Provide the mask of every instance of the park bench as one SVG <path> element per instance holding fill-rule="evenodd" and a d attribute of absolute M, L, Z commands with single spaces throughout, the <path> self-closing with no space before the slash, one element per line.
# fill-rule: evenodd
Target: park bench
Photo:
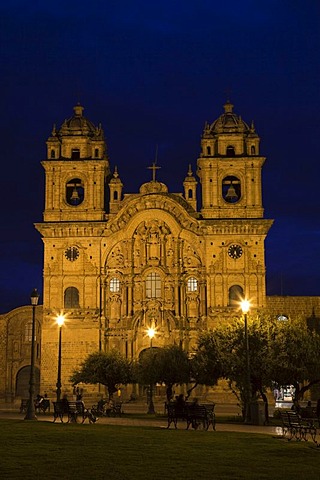
<path fill-rule="evenodd" d="M 166 404 L 167 416 L 168 423 L 167 428 L 169 428 L 172 422 L 174 425 L 176 430 L 177 428 L 177 424 L 178 420 L 182 420 L 186 421 L 187 419 L 188 412 L 187 411 L 187 405 L 181 406 L 183 405 L 176 405 L 176 404 L 172 402 L 171 404 L 170 402 Z"/>
<path fill-rule="evenodd" d="M 215 431 L 215 423 L 214 404 L 197 404 L 187 403 L 184 405 L 177 405 L 174 403 L 168 403 L 166 409 L 167 407 L 167 412 L 168 422 L 167 429 L 173 423 L 176 429 L 177 427 L 178 420 L 182 420 L 186 422 L 186 427 L 188 430 L 190 426 L 195 429 L 201 427 L 205 430 L 208 430 L 210 424 Z"/>
<path fill-rule="evenodd" d="M 320 419 L 317 415 L 317 411 L 316 407 L 306 407 L 300 409 L 299 413 L 302 419 L 303 419 L 311 423 L 311 422 L 319 424 L 318 425 L 319 428 L 320 426 Z"/>
<path fill-rule="evenodd" d="M 318 444 L 317 440 L 316 442 L 317 429 L 313 421 L 309 421 L 308 419 L 303 419 L 297 412 L 293 411 L 281 411 L 280 415 L 282 423 L 283 436 L 289 440 L 295 439 L 300 441 L 303 440 L 308 441 L 308 436 L 309 434 L 314 443 Z"/>
<path fill-rule="evenodd" d="M 50 413 L 50 401 L 47 399 L 43 399 L 41 403 L 38 404 L 35 400 L 34 404 L 35 406 L 35 411 L 39 413 L 41 412 L 44 413 L 48 410 Z M 28 406 L 29 402 L 29 399 L 23 399 L 21 400 L 20 409 L 20 413 L 26 413 L 27 411 Z"/>
<path fill-rule="evenodd" d="M 190 425 L 195 429 L 201 427 L 205 430 L 209 430 L 208 429 L 211 424 L 214 431 L 215 429 L 215 423 L 214 404 L 198 404 L 194 405 L 187 405 L 187 409 L 188 413 L 187 418 L 187 429 L 189 429 Z"/>
<path fill-rule="evenodd" d="M 105 417 L 116 416 L 121 416 L 123 412 L 122 406 L 122 402 L 116 402 L 111 405 L 109 404 L 111 403 L 106 400 L 101 399 L 98 403 L 98 404 L 93 405 L 91 409 L 92 413 L 96 415 L 98 417 L 107 416 Z"/>
<path fill-rule="evenodd" d="M 40 403 L 36 403 L 35 401 L 35 409 L 39 414 L 40 412 L 44 413 L 48 410 L 49 413 L 50 411 L 50 400 L 48 399 L 43 399 Z"/>
<path fill-rule="evenodd" d="M 53 402 L 54 408 L 54 418 L 53 423 L 59 418 L 62 423 L 64 422 L 64 417 L 66 414 L 68 423 L 84 423 L 85 420 L 88 419 L 90 423 L 95 423 L 97 419 L 95 415 L 89 409 L 85 408 L 83 402 L 75 401 L 71 401 L 65 402 L 60 401 L 56 402 Z"/>

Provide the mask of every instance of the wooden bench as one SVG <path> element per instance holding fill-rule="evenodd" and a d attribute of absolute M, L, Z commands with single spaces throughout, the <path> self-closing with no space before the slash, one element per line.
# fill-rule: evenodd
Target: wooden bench
<path fill-rule="evenodd" d="M 299 441 L 303 440 L 308 441 L 308 435 L 310 435 L 314 443 L 318 444 L 316 438 L 317 432 L 317 428 L 313 422 L 306 419 L 302 419 L 298 413 L 294 411 L 280 411 L 280 415 L 282 423 L 283 436 L 289 440 L 295 439 Z"/>
<path fill-rule="evenodd" d="M 98 417 L 107 416 L 107 417 L 114 416 L 119 416 L 119 417 L 123 414 L 122 403 L 123 402 L 115 402 L 111 407 L 107 400 L 100 400 L 97 404 L 92 406 L 91 410 L 93 414 L 94 414 Z"/>
<path fill-rule="evenodd" d="M 182 420 L 186 422 L 186 427 L 188 430 L 190 426 L 195 429 L 201 428 L 201 426 L 204 430 L 208 430 L 210 425 L 212 426 L 213 430 L 215 430 L 215 423 L 214 404 L 193 404 L 187 403 L 183 406 L 173 403 L 169 403 L 166 408 L 167 408 L 168 423 L 167 428 L 173 423 L 177 430 L 177 426 L 178 420 Z"/>
<path fill-rule="evenodd" d="M 84 423 L 87 418 L 90 423 L 95 423 L 97 419 L 95 415 L 89 409 L 85 408 L 83 402 L 79 401 L 75 401 L 65 402 L 60 401 L 56 402 L 53 402 L 54 408 L 54 418 L 53 423 L 59 418 L 62 423 L 64 422 L 64 416 L 67 416 L 67 423 Z"/>
<path fill-rule="evenodd" d="M 171 427 L 170 426 L 172 422 L 173 423 L 175 427 L 176 430 L 177 428 L 177 424 L 178 420 L 182 420 L 186 421 L 187 419 L 188 412 L 187 411 L 187 406 L 178 406 L 174 403 L 168 403 L 166 404 L 167 416 L 168 423 L 167 428 Z"/>
<path fill-rule="evenodd" d="M 40 403 L 36 403 L 35 401 L 35 408 L 36 412 L 40 413 L 40 412 L 44 413 L 48 410 L 49 413 L 50 411 L 50 400 L 48 399 L 43 399 Z"/>
<path fill-rule="evenodd" d="M 35 409 L 36 412 L 40 413 L 40 412 L 44 413 L 48 410 L 50 413 L 50 401 L 47 399 L 45 399 L 40 403 L 38 405 L 36 401 L 34 401 Z M 26 413 L 27 411 L 28 405 L 29 403 L 29 399 L 22 399 L 21 402 L 20 409 L 20 413 Z"/>
<path fill-rule="evenodd" d="M 317 423 L 317 425 L 320 429 L 320 419 L 317 415 L 317 411 L 316 407 L 306 407 L 300 409 L 299 414 L 301 417 L 303 419 L 311 423 Z"/>

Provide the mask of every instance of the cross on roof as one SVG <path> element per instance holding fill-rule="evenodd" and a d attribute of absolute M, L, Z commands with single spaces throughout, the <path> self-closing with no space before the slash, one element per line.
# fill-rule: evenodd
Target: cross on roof
<path fill-rule="evenodd" d="M 152 166 L 146 167 L 149 169 L 153 170 L 152 179 L 153 182 L 157 181 L 156 180 L 156 170 L 162 168 L 158 166 L 157 167 L 156 162 L 153 162 Z"/>

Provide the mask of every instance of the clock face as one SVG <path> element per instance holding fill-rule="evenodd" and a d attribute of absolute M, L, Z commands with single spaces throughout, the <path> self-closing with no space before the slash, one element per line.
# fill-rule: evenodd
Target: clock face
<path fill-rule="evenodd" d="M 243 252 L 241 246 L 237 245 L 234 244 L 234 245 L 229 246 L 228 250 L 228 254 L 231 258 L 236 259 L 240 258 Z"/>
<path fill-rule="evenodd" d="M 79 251 L 77 247 L 69 247 L 65 252 L 65 257 L 70 261 L 75 261 L 79 256 Z"/>

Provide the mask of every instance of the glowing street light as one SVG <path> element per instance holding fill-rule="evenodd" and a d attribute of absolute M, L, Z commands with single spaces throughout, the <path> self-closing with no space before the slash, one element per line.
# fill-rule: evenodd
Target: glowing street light
<path fill-rule="evenodd" d="M 153 400 L 153 384 L 151 381 L 149 389 L 149 395 L 148 414 L 155 414 L 155 410 Z M 149 327 L 147 331 L 147 334 L 150 339 L 150 351 L 152 355 L 152 341 L 154 337 L 156 332 L 154 328 L 153 327 Z"/>
<path fill-rule="evenodd" d="M 244 317 L 245 340 L 246 356 L 246 394 L 245 423 L 249 422 L 251 417 L 250 412 L 251 389 L 250 370 L 250 360 L 249 345 L 248 328 L 247 315 L 250 309 L 250 302 L 245 299 L 240 302 L 241 309 Z"/>
<path fill-rule="evenodd" d="M 35 361 L 34 357 L 35 347 L 35 311 L 38 304 L 39 298 L 39 294 L 36 288 L 32 292 L 30 297 L 32 308 L 32 327 L 31 350 L 31 362 L 29 384 L 29 398 L 27 410 L 25 420 L 37 420 L 35 412 L 34 396 L 35 392 L 35 370 L 34 365 Z"/>
<path fill-rule="evenodd" d="M 60 401 L 61 397 L 61 385 L 62 387 L 61 380 L 61 372 L 62 342 L 62 325 L 63 327 L 65 321 L 65 317 L 63 315 L 60 315 L 56 318 L 56 322 L 59 328 L 59 337 L 58 358 L 58 368 L 57 379 L 56 388 L 57 386 L 56 393 L 56 398 L 57 402 Z"/>

